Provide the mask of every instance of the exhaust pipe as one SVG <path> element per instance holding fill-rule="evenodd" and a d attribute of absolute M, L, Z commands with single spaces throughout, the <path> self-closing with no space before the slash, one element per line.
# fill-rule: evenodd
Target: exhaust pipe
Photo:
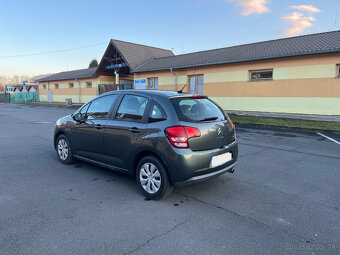
<path fill-rule="evenodd" d="M 235 172 L 235 168 L 233 168 L 227 171 L 230 173 L 234 173 Z"/>

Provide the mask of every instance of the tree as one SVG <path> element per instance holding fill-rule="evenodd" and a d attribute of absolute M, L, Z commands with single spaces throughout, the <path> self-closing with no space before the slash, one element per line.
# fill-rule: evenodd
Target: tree
<path fill-rule="evenodd" d="M 89 68 L 93 67 L 97 67 L 98 65 L 98 61 L 96 59 L 92 59 L 89 65 Z"/>
<path fill-rule="evenodd" d="M 12 83 L 19 83 L 20 78 L 19 75 L 13 75 L 12 79 Z"/>

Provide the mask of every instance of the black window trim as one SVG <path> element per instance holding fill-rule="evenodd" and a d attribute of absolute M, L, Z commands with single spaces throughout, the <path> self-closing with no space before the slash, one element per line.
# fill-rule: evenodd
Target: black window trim
<path fill-rule="evenodd" d="M 146 114 L 150 112 L 152 100 L 153 100 L 152 97 L 143 94 L 135 93 L 127 92 L 129 93 L 121 93 L 121 94 L 117 102 L 116 101 L 116 106 L 109 119 L 109 120 L 114 121 L 121 121 L 133 123 L 138 123 L 147 124 L 148 122 L 148 116 L 150 115 Z M 129 121 L 121 119 L 117 119 L 116 116 L 116 114 L 121 104 L 123 99 L 126 95 L 130 95 L 142 97 L 146 98 L 149 100 L 146 106 L 143 117 L 142 117 L 141 121 L 135 122 L 137 121 Z"/>

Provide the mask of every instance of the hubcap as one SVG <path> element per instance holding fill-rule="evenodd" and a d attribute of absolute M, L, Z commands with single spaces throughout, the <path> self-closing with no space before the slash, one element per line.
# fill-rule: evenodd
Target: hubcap
<path fill-rule="evenodd" d="M 161 185 L 161 176 L 159 171 L 155 165 L 151 163 L 146 163 L 141 167 L 139 176 L 141 185 L 145 191 L 151 194 L 156 193 L 159 189 Z"/>
<path fill-rule="evenodd" d="M 58 142 L 58 154 L 60 158 L 60 159 L 65 160 L 67 159 L 69 151 L 68 146 L 65 140 L 64 139 L 60 139 Z"/>

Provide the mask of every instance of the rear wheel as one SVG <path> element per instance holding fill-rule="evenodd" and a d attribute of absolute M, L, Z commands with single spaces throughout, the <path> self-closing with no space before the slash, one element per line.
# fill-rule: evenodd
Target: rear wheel
<path fill-rule="evenodd" d="M 157 200 L 165 198 L 171 194 L 173 187 L 170 183 L 166 170 L 163 164 L 156 158 L 152 156 L 146 156 L 138 163 L 136 174 L 137 182 L 145 196 L 150 199 Z"/>
<path fill-rule="evenodd" d="M 56 146 L 57 154 L 60 161 L 65 164 L 69 164 L 73 162 L 74 161 L 70 143 L 66 136 L 64 135 L 60 135 L 57 139 Z"/>

